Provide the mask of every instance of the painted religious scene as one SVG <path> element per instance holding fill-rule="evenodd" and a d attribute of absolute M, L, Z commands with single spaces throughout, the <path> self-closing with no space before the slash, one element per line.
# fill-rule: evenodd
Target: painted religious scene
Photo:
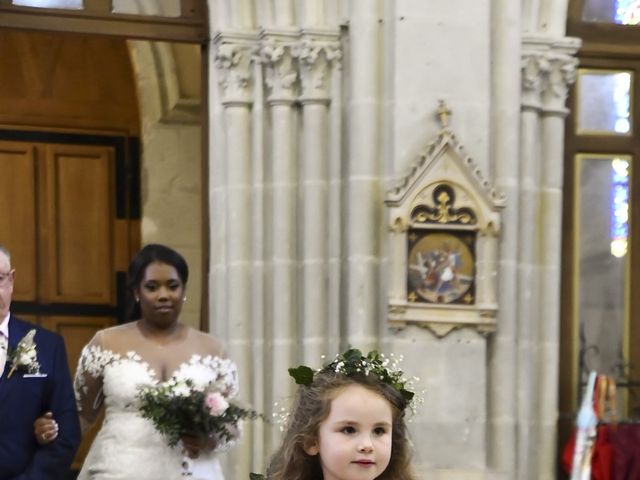
<path fill-rule="evenodd" d="M 475 296 L 474 276 L 475 272 L 475 253 L 473 249 L 475 234 L 471 232 L 423 232 L 418 230 L 412 232 L 408 237 L 408 257 L 409 261 L 408 282 L 408 301 L 444 304 L 458 303 L 465 304 L 473 304 Z"/>

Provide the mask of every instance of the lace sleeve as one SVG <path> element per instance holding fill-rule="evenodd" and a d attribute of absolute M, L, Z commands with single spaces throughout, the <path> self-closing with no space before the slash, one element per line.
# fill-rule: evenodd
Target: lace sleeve
<path fill-rule="evenodd" d="M 90 342 L 83 349 L 79 361 L 74 381 L 74 389 L 77 407 L 83 428 L 83 432 L 94 423 L 101 410 L 103 402 L 102 388 L 103 384 L 103 375 L 104 367 L 114 359 L 114 355 L 111 351 L 103 349 L 101 343 L 101 332 L 98 332 Z"/>

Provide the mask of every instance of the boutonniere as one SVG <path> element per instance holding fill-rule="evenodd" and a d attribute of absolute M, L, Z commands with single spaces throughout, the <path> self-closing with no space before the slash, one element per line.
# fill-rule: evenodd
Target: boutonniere
<path fill-rule="evenodd" d="M 36 330 L 32 329 L 19 341 L 15 349 L 9 349 L 7 356 L 7 359 L 11 367 L 7 377 L 10 378 L 14 371 L 19 370 L 31 374 L 35 374 L 39 373 L 40 366 L 37 360 L 37 353 L 34 338 Z"/>

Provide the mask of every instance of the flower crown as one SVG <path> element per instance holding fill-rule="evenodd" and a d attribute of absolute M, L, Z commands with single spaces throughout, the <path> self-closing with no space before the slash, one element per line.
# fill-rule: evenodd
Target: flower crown
<path fill-rule="evenodd" d="M 373 374 L 382 382 L 389 385 L 399 392 L 413 411 L 417 400 L 415 392 L 410 389 L 417 378 L 407 379 L 399 368 L 399 364 L 402 358 L 397 358 L 392 355 L 388 358 L 374 350 L 364 356 L 359 349 L 351 348 L 341 354 L 338 354 L 331 362 L 324 364 L 322 368 L 314 370 L 307 366 L 302 365 L 296 368 L 289 368 L 289 373 L 294 379 L 298 385 L 310 386 L 316 374 L 334 372 L 347 376 L 362 375 L 366 376 Z"/>

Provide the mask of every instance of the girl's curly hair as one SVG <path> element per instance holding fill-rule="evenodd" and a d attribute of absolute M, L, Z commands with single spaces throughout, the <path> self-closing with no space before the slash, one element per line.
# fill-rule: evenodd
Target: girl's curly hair
<path fill-rule="evenodd" d="M 361 385 L 387 399 L 392 407 L 392 441 L 390 464 L 376 480 L 415 480 L 410 465 L 410 451 L 404 415 L 407 402 L 400 392 L 373 375 L 347 375 L 325 370 L 315 375 L 310 386 L 299 386 L 296 393 L 281 445 L 272 457 L 267 472 L 267 480 L 322 480 L 323 476 L 318 455 L 308 455 L 305 450 L 317 441 L 320 423 L 328 417 L 332 401 L 344 387 L 351 385 Z"/>

